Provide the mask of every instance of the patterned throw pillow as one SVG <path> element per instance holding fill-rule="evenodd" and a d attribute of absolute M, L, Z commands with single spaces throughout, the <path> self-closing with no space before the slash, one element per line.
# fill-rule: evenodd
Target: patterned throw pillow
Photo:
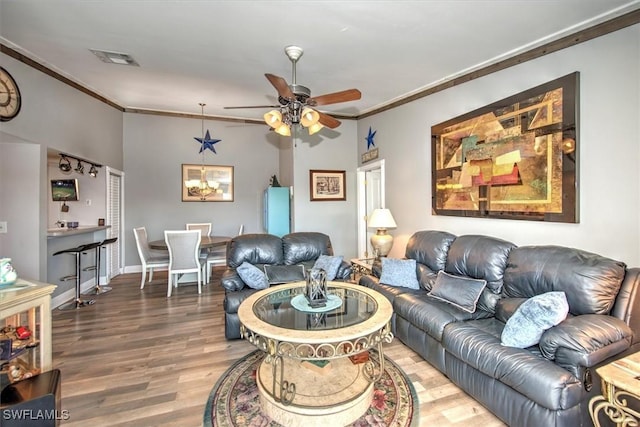
<path fill-rule="evenodd" d="M 562 322 L 568 315 L 569 308 L 565 293 L 554 291 L 534 296 L 528 299 L 520 305 L 516 311 L 508 320 L 502 332 L 501 339 L 501 345 L 520 348 L 526 348 L 538 344 L 544 332 L 548 329 Z"/>
<path fill-rule="evenodd" d="M 236 268 L 236 272 L 248 287 L 259 290 L 266 289 L 270 286 L 265 275 L 260 269 L 253 265 L 245 261 L 241 265 Z"/>
<path fill-rule="evenodd" d="M 439 271 L 434 285 L 428 295 L 434 298 L 450 304 L 466 312 L 473 313 L 476 311 L 476 305 L 485 287 L 487 282 L 484 280 L 451 275 L 443 271 Z"/>
<path fill-rule="evenodd" d="M 383 257 L 381 258 L 382 268 L 380 279 L 380 283 L 389 285 L 406 287 L 412 289 L 421 289 L 417 279 L 416 268 L 416 261 L 413 259 L 402 260 L 404 259 L 395 259 Z"/>
<path fill-rule="evenodd" d="M 340 266 L 343 260 L 343 256 L 336 256 L 320 255 L 314 264 L 313 268 L 318 268 L 323 269 L 326 273 L 326 280 L 334 280 L 336 277 Z"/>

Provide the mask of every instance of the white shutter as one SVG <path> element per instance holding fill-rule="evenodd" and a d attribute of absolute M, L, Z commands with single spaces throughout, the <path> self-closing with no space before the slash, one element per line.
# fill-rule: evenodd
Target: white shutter
<path fill-rule="evenodd" d="M 118 237 L 116 243 L 106 246 L 107 264 L 107 283 L 110 278 L 120 273 L 121 259 L 122 236 L 121 232 L 122 210 L 122 173 L 108 168 L 107 197 L 107 225 L 111 226 L 106 232 L 107 237 Z"/>

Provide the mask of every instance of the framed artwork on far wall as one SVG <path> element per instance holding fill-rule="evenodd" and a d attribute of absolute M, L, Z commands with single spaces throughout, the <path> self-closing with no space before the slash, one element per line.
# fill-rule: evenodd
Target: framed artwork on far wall
<path fill-rule="evenodd" d="M 195 201 L 200 202 L 234 202 L 234 166 L 205 165 L 189 164 L 182 164 L 182 201 L 185 202 Z M 200 184 L 206 182 L 208 185 Z"/>
<path fill-rule="evenodd" d="M 310 190 L 310 201 L 346 201 L 346 193 L 345 180 L 346 172 L 337 170 L 310 170 L 309 174 Z"/>

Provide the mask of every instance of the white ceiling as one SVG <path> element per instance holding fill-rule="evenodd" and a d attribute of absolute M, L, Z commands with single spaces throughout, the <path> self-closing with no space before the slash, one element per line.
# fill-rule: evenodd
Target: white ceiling
<path fill-rule="evenodd" d="M 322 107 L 322 111 L 355 117 L 403 97 L 481 67 L 639 8 L 640 0 L 451 0 L 399 1 L 326 1 L 86 0 L 0 0 L 0 42 L 41 63 L 125 108 L 200 114 L 199 102 L 206 102 L 205 115 L 260 119 L 267 109 L 223 110 L 225 106 L 277 104 L 275 91 L 263 73 L 277 74 L 291 83 L 291 64 L 283 52 L 286 45 L 296 45 L 304 47 L 304 54 L 297 65 L 297 82 L 310 88 L 313 96 L 353 88 L 361 89 L 362 100 Z M 127 53 L 136 59 L 140 67 L 104 64 L 88 50 L 97 49 Z"/>

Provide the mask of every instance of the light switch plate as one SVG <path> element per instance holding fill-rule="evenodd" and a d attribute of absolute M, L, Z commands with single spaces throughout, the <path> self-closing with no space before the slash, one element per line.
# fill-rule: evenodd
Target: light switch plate
<path fill-rule="evenodd" d="M 7 222 L 5 221 L 0 221 L 0 234 L 4 234 L 7 233 Z"/>

